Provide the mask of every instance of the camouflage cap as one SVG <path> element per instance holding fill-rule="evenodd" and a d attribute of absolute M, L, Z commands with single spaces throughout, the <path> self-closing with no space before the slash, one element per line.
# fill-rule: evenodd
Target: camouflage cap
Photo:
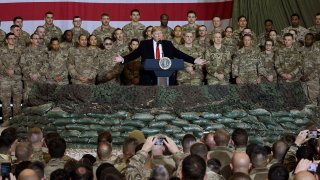
<path fill-rule="evenodd" d="M 138 140 L 139 144 L 141 144 L 145 142 L 145 137 L 142 131 L 138 130 L 134 130 L 128 133 L 128 137 L 134 138 Z"/>

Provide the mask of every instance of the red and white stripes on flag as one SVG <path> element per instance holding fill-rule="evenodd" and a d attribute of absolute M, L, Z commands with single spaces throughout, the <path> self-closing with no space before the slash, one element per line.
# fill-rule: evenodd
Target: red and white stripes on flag
<path fill-rule="evenodd" d="M 141 23 L 147 26 L 151 25 L 155 26 L 160 24 L 159 20 L 162 13 L 165 13 L 169 15 L 169 26 L 173 28 L 176 25 L 183 25 L 187 23 L 187 13 L 190 9 L 197 13 L 197 24 L 203 24 L 207 26 L 209 30 L 212 29 L 212 25 L 211 20 L 213 16 L 220 16 L 224 27 L 229 25 L 232 14 L 232 10 L 233 4 L 232 0 L 36 0 L 32 1 L 24 0 L 0 0 L 0 19 L 2 20 L 1 27 L 4 31 L 9 32 L 9 29 L 15 16 L 20 16 L 24 18 L 24 25 L 23 29 L 30 33 L 34 31 L 37 26 L 44 24 L 44 14 L 48 11 L 54 12 L 54 24 L 65 30 L 72 28 L 72 20 L 73 16 L 79 15 L 83 21 L 81 26 L 91 32 L 97 27 L 101 25 L 100 16 L 104 12 L 109 14 L 111 19 L 111 25 L 114 27 L 121 27 L 130 22 L 130 11 L 133 9 L 140 9 Z"/>

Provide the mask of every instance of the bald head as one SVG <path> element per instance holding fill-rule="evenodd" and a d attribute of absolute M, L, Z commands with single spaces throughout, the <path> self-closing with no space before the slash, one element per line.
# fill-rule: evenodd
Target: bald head
<path fill-rule="evenodd" d="M 39 179 L 35 171 L 31 169 L 27 169 L 23 170 L 20 174 L 19 173 L 18 180 L 39 180 Z"/>
<path fill-rule="evenodd" d="M 248 155 L 244 152 L 235 152 L 232 157 L 230 165 L 233 172 L 241 172 L 247 174 L 249 173 L 249 170 L 251 167 L 250 159 Z"/>
<path fill-rule="evenodd" d="M 112 147 L 110 143 L 106 142 L 100 142 L 98 145 L 97 150 L 97 154 L 100 160 L 106 160 L 110 158 L 112 151 Z"/>
<path fill-rule="evenodd" d="M 273 158 L 278 160 L 281 161 L 282 161 L 282 160 L 287 152 L 288 148 L 289 149 L 287 144 L 283 141 L 279 140 L 275 142 L 272 147 L 273 157 Z"/>
<path fill-rule="evenodd" d="M 315 176 L 311 173 L 307 171 L 302 171 L 300 172 L 296 174 L 295 173 L 294 180 L 316 180 Z"/>

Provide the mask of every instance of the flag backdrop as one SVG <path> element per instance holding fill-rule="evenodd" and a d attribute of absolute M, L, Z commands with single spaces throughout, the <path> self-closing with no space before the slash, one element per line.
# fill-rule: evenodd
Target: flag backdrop
<path fill-rule="evenodd" d="M 130 22 L 130 11 L 133 9 L 140 9 L 141 23 L 147 26 L 150 25 L 160 25 L 159 21 L 161 13 L 165 13 L 169 15 L 169 26 L 173 28 L 176 25 L 183 25 L 187 23 L 187 11 L 192 10 L 197 13 L 197 24 L 203 24 L 207 26 L 209 30 L 212 29 L 212 25 L 211 20 L 213 16 L 218 16 L 222 18 L 222 23 L 224 27 L 230 24 L 230 20 L 232 16 L 232 8 L 233 4 L 232 0 L 36 0 L 32 1 L 24 0 L 0 0 L 0 9 L 1 29 L 7 32 L 12 24 L 12 19 L 16 16 L 22 16 L 24 19 L 24 25 L 23 29 L 30 33 L 34 31 L 37 26 L 44 24 L 44 13 L 51 10 L 54 14 L 54 24 L 60 27 L 63 31 L 72 28 L 72 17 L 78 15 L 83 19 L 82 27 L 91 32 L 97 27 L 101 25 L 100 20 L 100 15 L 105 12 L 109 14 L 111 19 L 111 25 L 114 27 L 121 27 Z"/>

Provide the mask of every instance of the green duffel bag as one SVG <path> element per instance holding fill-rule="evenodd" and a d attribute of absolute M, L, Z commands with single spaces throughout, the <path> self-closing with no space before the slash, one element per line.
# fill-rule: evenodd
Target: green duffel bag
<path fill-rule="evenodd" d="M 203 132 L 204 131 L 203 128 L 202 128 L 198 125 L 190 124 L 189 126 L 183 127 L 183 130 L 186 132 Z"/>
<path fill-rule="evenodd" d="M 149 121 L 153 120 L 154 118 L 154 116 L 152 114 L 148 113 L 137 113 L 133 115 L 131 119 L 134 120 Z"/>
<path fill-rule="evenodd" d="M 43 115 L 49 111 L 53 108 L 53 103 L 49 103 L 45 104 L 37 106 L 22 108 L 22 112 L 26 115 L 38 115 L 42 116 Z"/>
<path fill-rule="evenodd" d="M 92 129 L 88 126 L 84 126 L 80 124 L 67 124 L 66 127 L 67 130 L 73 130 L 84 131 Z"/>
<path fill-rule="evenodd" d="M 210 125 L 205 127 L 205 131 L 214 131 L 219 129 L 223 129 L 226 127 L 222 124 L 217 123 L 213 123 Z"/>
<path fill-rule="evenodd" d="M 200 119 L 199 115 L 195 112 L 182 112 L 184 113 L 180 113 L 180 117 L 185 120 L 192 121 L 192 120 L 196 120 Z"/>
<path fill-rule="evenodd" d="M 174 115 L 168 114 L 160 114 L 156 116 L 155 117 L 156 121 L 171 121 L 175 119 L 176 117 Z"/>
<path fill-rule="evenodd" d="M 101 125 L 112 126 L 116 125 L 120 125 L 121 124 L 121 120 L 119 119 L 109 118 L 105 118 L 99 121 L 100 126 Z"/>
<path fill-rule="evenodd" d="M 145 123 L 143 121 L 137 120 L 123 120 L 121 125 L 124 126 L 132 126 L 137 128 L 141 128 L 145 126 Z"/>
<path fill-rule="evenodd" d="M 149 123 L 149 127 L 152 128 L 164 128 L 168 123 L 165 121 L 153 121 Z"/>
<path fill-rule="evenodd" d="M 202 112 L 202 117 L 206 119 L 212 120 L 217 119 L 222 117 L 222 114 L 218 113 L 204 112 L 203 114 Z"/>
<path fill-rule="evenodd" d="M 154 135 L 159 133 L 160 131 L 160 129 L 158 128 L 154 128 L 144 127 L 146 128 L 142 128 L 141 130 L 144 134 L 148 136 L 149 135 Z"/>

